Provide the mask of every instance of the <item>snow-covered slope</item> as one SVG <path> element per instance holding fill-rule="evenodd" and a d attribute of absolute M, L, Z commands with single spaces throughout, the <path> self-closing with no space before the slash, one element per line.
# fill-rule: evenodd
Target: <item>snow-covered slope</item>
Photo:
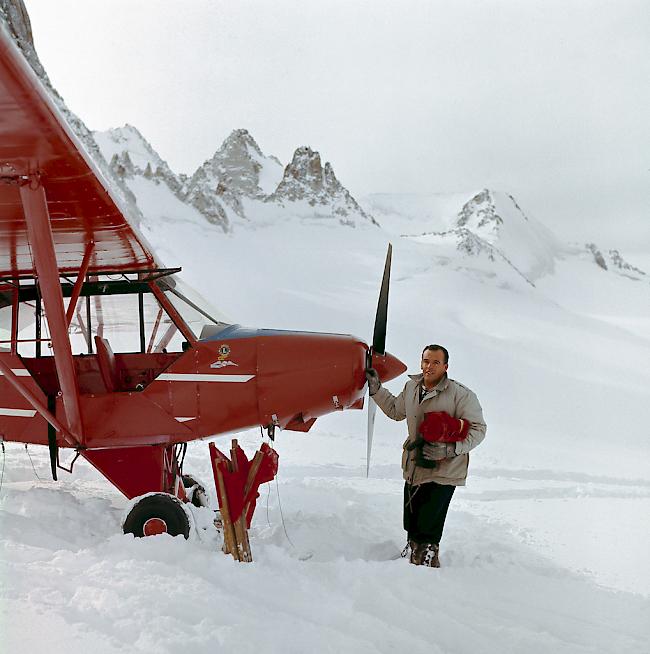
<path fill-rule="evenodd" d="M 461 255 L 487 257 L 490 261 L 504 260 L 519 274 L 532 283 L 538 278 L 553 271 L 556 259 L 563 249 L 555 236 L 537 221 L 526 216 L 512 196 L 503 192 L 484 189 L 478 193 L 466 194 L 409 195 L 405 196 L 377 195 L 366 197 L 363 202 L 378 214 L 382 225 L 393 233 L 430 243 L 453 244 Z"/>
<path fill-rule="evenodd" d="M 526 216 L 511 195 L 485 189 L 463 205 L 457 217 L 452 229 L 466 229 L 486 243 L 497 249 L 520 271 L 530 280 L 534 280 L 543 275 L 552 272 L 560 246 L 551 232 L 538 222 Z"/>

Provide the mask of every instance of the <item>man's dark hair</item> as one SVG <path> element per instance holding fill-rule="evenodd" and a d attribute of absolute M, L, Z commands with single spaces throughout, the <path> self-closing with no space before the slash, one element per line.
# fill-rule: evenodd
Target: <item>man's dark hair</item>
<path fill-rule="evenodd" d="M 426 351 L 429 350 L 433 351 L 438 350 L 442 351 L 444 356 L 444 363 L 447 364 L 449 360 L 449 355 L 448 350 L 444 347 L 440 345 L 436 344 L 426 345 L 422 352 L 422 357 Z"/>

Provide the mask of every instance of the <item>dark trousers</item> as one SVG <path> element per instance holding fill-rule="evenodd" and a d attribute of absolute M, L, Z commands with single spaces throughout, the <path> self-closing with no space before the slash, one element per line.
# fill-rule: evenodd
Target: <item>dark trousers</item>
<path fill-rule="evenodd" d="M 405 483 L 404 492 L 404 504 L 403 523 L 409 539 L 417 543 L 440 543 L 449 504 L 455 490 L 455 486 L 439 484 L 435 482 L 429 482 L 415 486 Z"/>

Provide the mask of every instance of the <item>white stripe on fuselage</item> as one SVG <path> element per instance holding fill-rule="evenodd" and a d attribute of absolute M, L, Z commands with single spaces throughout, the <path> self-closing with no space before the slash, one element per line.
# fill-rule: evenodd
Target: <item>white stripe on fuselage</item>
<path fill-rule="evenodd" d="M 24 369 L 11 369 L 11 371 L 15 376 L 20 377 L 29 377 L 31 376 L 30 372 L 26 369 L 22 368 Z M 1 370 L 0 372 L 0 376 L 3 376 L 4 374 Z"/>
<path fill-rule="evenodd" d="M 190 382 L 211 382 L 234 383 L 240 383 L 247 382 L 256 375 L 237 375 L 215 374 L 168 373 L 167 373 L 162 373 L 153 381 L 167 381 Z"/>
<path fill-rule="evenodd" d="M 34 410 L 7 408 L 0 407 L 0 415 L 8 416 L 21 417 L 27 417 L 31 418 L 36 414 L 36 410 Z"/>

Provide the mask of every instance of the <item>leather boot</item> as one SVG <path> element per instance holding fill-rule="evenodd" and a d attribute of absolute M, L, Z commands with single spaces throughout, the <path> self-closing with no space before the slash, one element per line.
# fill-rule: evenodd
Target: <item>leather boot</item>
<path fill-rule="evenodd" d="M 409 562 L 415 565 L 423 565 L 423 556 L 425 549 L 426 551 L 427 544 L 417 543 L 411 540 L 409 543 L 411 552 Z"/>
<path fill-rule="evenodd" d="M 432 544 L 424 544 L 420 546 L 423 548 L 421 555 L 421 564 L 429 567 L 440 568 L 439 553 L 439 544 L 434 543 Z"/>

